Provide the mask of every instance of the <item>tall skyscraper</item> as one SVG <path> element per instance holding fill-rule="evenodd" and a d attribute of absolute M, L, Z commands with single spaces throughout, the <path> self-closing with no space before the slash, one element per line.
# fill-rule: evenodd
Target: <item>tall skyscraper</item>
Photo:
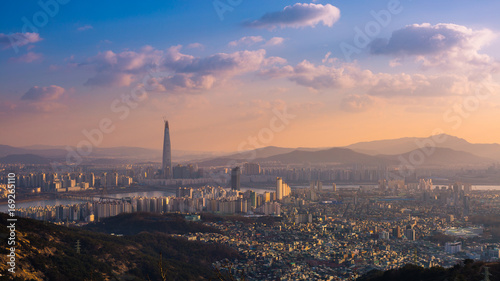
<path fill-rule="evenodd" d="M 392 230 L 393 232 L 393 237 L 396 238 L 401 238 L 401 228 L 398 226 L 397 226 Z"/>
<path fill-rule="evenodd" d="M 231 174 L 231 189 L 234 190 L 240 190 L 240 178 L 241 172 L 240 167 L 236 167 L 232 169 Z"/>
<path fill-rule="evenodd" d="M 277 200 L 282 200 L 283 198 L 283 187 L 282 178 L 278 177 L 276 179 L 276 188 Z"/>
<path fill-rule="evenodd" d="M 169 129 L 169 125 L 167 120 L 165 120 L 164 137 L 163 153 L 162 162 L 162 170 L 163 178 L 167 179 L 171 179 L 172 177 L 171 155 L 171 147 Z"/>

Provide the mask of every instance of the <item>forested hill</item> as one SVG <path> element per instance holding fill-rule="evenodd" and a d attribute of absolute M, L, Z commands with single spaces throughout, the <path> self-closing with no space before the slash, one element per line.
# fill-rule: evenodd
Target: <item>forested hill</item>
<path fill-rule="evenodd" d="M 399 280 L 409 281 L 478 281 L 486 280 L 484 275 L 486 266 L 491 275 L 489 276 L 491 281 L 500 281 L 500 262 L 489 263 L 480 261 L 466 260 L 450 268 L 435 267 L 429 268 L 425 268 L 410 264 L 398 269 L 385 271 L 372 271 L 356 280 L 361 281 L 401 281 Z"/>
<path fill-rule="evenodd" d="M 210 265 L 215 261 L 227 258 L 238 258 L 237 252 L 224 246 L 190 241 L 184 239 L 171 237 L 164 233 L 158 232 L 143 232 L 133 235 L 119 237 L 78 228 L 61 226 L 34 220 L 19 218 L 16 224 L 17 238 L 17 245 L 16 278 L 12 278 L 12 274 L 7 271 L 7 256 L 8 252 L 5 246 L 0 249 L 0 280 L 45 280 L 60 281 L 75 280 L 161 280 L 159 263 L 161 252 L 163 257 L 163 267 L 167 272 L 168 280 L 207 280 L 215 275 Z M 6 242 L 7 234 L 7 214 L 0 214 L 1 229 L 0 234 L 2 240 Z M 77 241 L 80 241 L 81 251 L 77 253 L 76 247 Z"/>

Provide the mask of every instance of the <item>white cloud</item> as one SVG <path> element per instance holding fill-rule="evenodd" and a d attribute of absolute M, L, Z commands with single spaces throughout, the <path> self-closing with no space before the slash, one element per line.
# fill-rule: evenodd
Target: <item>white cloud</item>
<path fill-rule="evenodd" d="M 7 49 L 11 47 L 20 47 L 29 44 L 38 42 L 42 40 L 43 40 L 39 35 L 38 33 L 33 33 L 27 32 L 25 33 L 18 33 L 8 34 L 0 33 L 0 46 L 3 46 L 3 49 Z"/>
<path fill-rule="evenodd" d="M 114 73 L 106 72 L 104 73 L 100 73 L 95 76 L 88 79 L 84 84 L 86 86 L 104 86 L 102 87 L 110 86 L 119 87 L 130 86 L 134 80 L 132 74 L 126 73 Z"/>
<path fill-rule="evenodd" d="M 65 89 L 59 86 L 55 85 L 50 85 L 52 86 L 45 87 L 35 86 L 31 88 L 23 95 L 21 99 L 23 100 L 44 101 L 54 101 L 59 99 L 64 95 L 65 91 Z"/>
<path fill-rule="evenodd" d="M 325 64 L 327 63 L 332 64 L 336 61 L 336 58 L 330 58 L 331 54 L 331 52 L 327 52 L 322 60 L 322 63 Z"/>
<path fill-rule="evenodd" d="M 79 31 L 83 31 L 93 29 L 93 26 L 91 25 L 83 25 L 85 26 L 78 27 L 77 30 Z"/>
<path fill-rule="evenodd" d="M 190 49 L 204 49 L 204 45 L 200 43 L 192 43 L 186 46 L 186 47 Z"/>
<path fill-rule="evenodd" d="M 142 48 L 139 52 L 130 51 L 126 51 L 119 53 L 115 53 L 111 51 L 100 52 L 95 56 L 87 59 L 85 63 L 80 64 L 81 67 L 90 67 L 95 69 L 97 73 L 95 76 L 88 79 L 85 85 L 90 86 L 129 86 L 134 80 L 134 76 L 140 74 L 145 74 L 147 70 L 155 67 L 161 59 L 163 52 L 156 50 L 149 46 L 147 46 Z"/>
<path fill-rule="evenodd" d="M 243 37 L 238 40 L 232 41 L 228 44 L 229 46 L 234 47 L 242 45 L 246 45 L 246 46 L 255 44 L 256 43 L 264 41 L 263 37 L 261 36 L 245 36 L 247 37 Z"/>
<path fill-rule="evenodd" d="M 39 53 L 29 52 L 28 53 L 19 57 L 10 58 L 9 61 L 15 62 L 26 63 L 30 63 L 35 61 L 39 61 L 42 59 L 43 55 Z"/>
<path fill-rule="evenodd" d="M 282 11 L 267 13 L 257 20 L 249 22 L 245 22 L 244 25 L 250 27 L 264 28 L 273 29 L 277 27 L 284 28 L 289 27 L 293 28 L 310 27 L 314 27 L 320 23 L 326 26 L 331 27 L 340 17 L 340 10 L 335 6 L 328 4 L 324 5 L 320 4 L 297 3 L 290 6 L 286 6 Z"/>
<path fill-rule="evenodd" d="M 407 97 L 417 96 L 424 97 L 459 96 L 473 94 L 475 89 L 482 83 L 486 81 L 492 81 L 491 75 L 468 76 L 463 74 L 454 74 L 450 73 L 430 75 L 399 73 L 394 74 L 390 73 L 375 73 L 366 69 L 362 69 L 355 64 L 349 63 L 336 66 L 317 65 L 305 60 L 295 66 L 286 65 L 281 67 L 275 66 L 260 72 L 261 77 L 270 78 L 285 78 L 296 83 L 296 84 L 317 90 L 333 89 L 346 90 L 355 90 L 359 93 L 373 96 L 390 97 L 394 97 L 398 96 Z"/>
<path fill-rule="evenodd" d="M 370 45 L 371 54 L 386 55 L 391 55 L 399 58 L 408 57 L 412 57 L 424 67 L 438 67 L 450 69 L 469 68 L 489 68 L 492 64 L 496 64 L 493 58 L 485 54 L 479 54 L 480 49 L 486 45 L 494 39 L 496 35 L 488 29 L 474 30 L 461 25 L 440 23 L 441 24 L 432 25 L 428 23 L 410 25 L 398 30 L 394 31 L 389 39 L 375 39 Z M 396 65 L 398 61 L 393 61 L 392 65 Z"/>
<path fill-rule="evenodd" d="M 342 110 L 350 112 L 362 112 L 367 110 L 373 106 L 374 104 L 374 98 L 368 95 L 360 95 L 352 94 L 345 97 L 341 100 L 340 107 Z"/>
<path fill-rule="evenodd" d="M 231 53 L 218 53 L 203 57 L 197 57 L 182 53 L 180 45 L 171 47 L 165 51 L 160 51 L 150 47 L 146 47 L 137 52 L 131 51 L 125 51 L 117 54 L 111 51 L 102 52 L 95 56 L 87 59 L 85 63 L 80 64 L 81 67 L 91 67 L 96 71 L 96 75 L 88 79 L 85 85 L 108 86 L 128 86 L 135 82 L 141 83 L 150 90 L 159 91 L 164 91 L 181 89 L 194 90 L 204 90 L 209 89 L 231 77 L 259 70 L 273 65 L 287 63 L 284 59 L 277 57 L 266 57 L 266 51 L 262 49 L 251 51 L 244 50 Z"/>
<path fill-rule="evenodd" d="M 285 39 L 281 37 L 273 37 L 267 41 L 264 45 L 265 46 L 274 46 L 281 45 L 284 41 Z"/>

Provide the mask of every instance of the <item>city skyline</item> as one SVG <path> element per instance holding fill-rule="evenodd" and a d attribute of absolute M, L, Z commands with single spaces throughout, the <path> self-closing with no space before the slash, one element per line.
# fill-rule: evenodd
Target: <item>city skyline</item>
<path fill-rule="evenodd" d="M 267 1 L 265 5 L 243 2 L 233 6 L 218 6 L 209 1 L 158 3 L 150 5 L 117 2 L 93 3 L 60 2 L 56 7 L 29 3 L 21 8 L 14 4 L 6 4 L 1 22 L 0 79 L 0 127 L 19 134 L 1 134 L 0 143 L 13 146 L 44 145 L 76 145 L 85 138 L 84 132 L 98 129 L 102 120 L 111 120 L 112 131 L 104 134 L 100 147 L 132 146 L 159 148 L 163 135 L 155 128 L 165 113 L 170 121 L 181 125 L 172 130 L 172 140 L 180 150 L 237 151 L 240 144 L 264 131 L 273 132 L 261 146 L 300 147 L 318 147 L 339 146 L 370 140 L 432 135 L 436 129 L 478 143 L 499 143 L 500 124 L 488 121 L 498 119 L 498 30 L 495 11 L 500 4 L 492 0 L 480 6 L 466 1 L 415 2 L 405 1 L 365 1 L 359 4 L 318 1 L 291 2 Z M 284 114 L 294 117 L 271 125 L 273 119 Z M 101 8 L 98 13 L 81 13 L 97 6 Z M 289 23 L 279 20 L 294 11 Z M 419 37 L 423 40 L 412 42 L 407 39 Z"/>
<path fill-rule="evenodd" d="M 348 280 L 371 281 L 410 280 L 486 280 L 500 276 L 500 122 L 500 27 L 498 19 L 499 1 L 432 0 L 286 1 L 275 0 L 107 1 L 40 0 L 36 1 L 3 1 L 0 17 L 0 199 L 4 244 L 0 277 L 21 280 L 313 280 Z"/>

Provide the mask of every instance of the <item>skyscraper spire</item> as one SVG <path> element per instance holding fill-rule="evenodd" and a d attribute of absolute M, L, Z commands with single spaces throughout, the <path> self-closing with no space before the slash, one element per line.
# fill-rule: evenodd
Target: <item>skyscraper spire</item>
<path fill-rule="evenodd" d="M 165 118 L 164 123 L 165 123 L 164 132 L 164 142 L 163 149 L 162 166 L 162 170 L 163 178 L 169 179 L 172 178 L 171 157 L 171 147 L 169 129 L 169 125 L 167 120 Z"/>

